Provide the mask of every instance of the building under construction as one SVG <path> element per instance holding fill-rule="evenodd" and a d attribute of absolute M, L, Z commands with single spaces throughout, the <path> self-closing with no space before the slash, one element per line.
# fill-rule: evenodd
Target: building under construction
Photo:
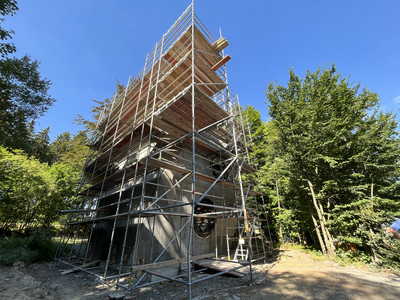
<path fill-rule="evenodd" d="M 257 206 L 259 195 L 255 190 L 254 168 L 251 157 L 251 137 L 243 118 L 237 95 L 229 89 L 226 68 L 230 56 L 223 53 L 229 42 L 223 37 L 214 38 L 196 15 L 193 2 L 165 34 L 146 58 L 144 67 L 135 78 L 130 79 L 124 91 L 117 93 L 98 120 L 96 136 L 91 146 L 91 152 L 85 165 L 82 183 L 74 206 L 69 212 L 67 224 L 55 258 L 68 266 L 85 271 L 128 291 L 166 280 L 187 284 L 190 298 L 192 284 L 227 273 L 238 275 L 248 273 L 254 260 L 265 256 L 265 241 L 262 234 L 260 213 Z M 216 273 L 198 275 L 195 265 L 216 269 Z"/>

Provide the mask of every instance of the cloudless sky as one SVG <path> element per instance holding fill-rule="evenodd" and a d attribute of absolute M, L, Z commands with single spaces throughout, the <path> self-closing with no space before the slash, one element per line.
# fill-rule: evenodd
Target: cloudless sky
<path fill-rule="evenodd" d="M 267 120 L 267 110 L 265 94 L 267 84 L 274 81 L 285 85 L 288 79 L 288 69 L 292 67 L 297 74 L 303 77 L 307 70 L 315 71 L 319 66 L 324 67 L 335 63 L 338 70 L 353 82 L 379 94 L 382 108 L 399 114 L 400 106 L 400 0 L 377 1 L 373 0 L 308 0 L 253 1 L 249 0 L 195 0 L 195 12 L 214 36 L 219 36 L 219 27 L 230 44 L 226 51 L 233 59 L 227 63 L 230 88 L 239 94 L 241 106 L 254 105 L 261 113 L 263 120 Z M 72 123 L 77 114 L 89 117 L 93 99 L 102 100 L 114 95 L 116 79 L 125 85 L 130 75 L 134 76 L 143 68 L 146 55 L 192 1 L 186 0 L 150 0 L 146 1 L 132 0 L 46 0 L 24 1 L 20 0 L 17 15 L 7 18 L 4 27 L 15 31 L 13 41 L 17 48 L 17 56 L 27 54 L 41 62 L 40 69 L 42 76 L 52 81 L 50 93 L 57 101 L 38 122 L 37 131 L 50 126 L 50 135 L 52 139 L 64 131 L 75 133 L 79 128 Z"/>

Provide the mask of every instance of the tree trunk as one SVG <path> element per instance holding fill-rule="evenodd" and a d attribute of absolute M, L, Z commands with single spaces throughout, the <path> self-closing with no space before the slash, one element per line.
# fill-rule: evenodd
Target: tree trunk
<path fill-rule="evenodd" d="M 377 260 L 377 256 L 375 250 L 373 246 L 371 246 L 372 256 L 373 261 L 376 262 Z M 372 241 L 372 244 L 375 245 L 375 235 L 371 228 L 370 229 L 370 233 Z"/>
<path fill-rule="evenodd" d="M 276 191 L 278 207 L 279 219 L 279 236 L 281 243 L 283 240 L 282 226 L 281 217 L 281 207 L 280 203 L 279 190 L 278 179 L 275 171 L 275 177 Z"/>
<path fill-rule="evenodd" d="M 310 180 L 307 180 L 311 193 L 314 207 L 317 212 L 318 217 L 321 230 L 322 234 L 324 247 L 326 246 L 328 256 L 330 257 L 334 256 L 334 249 L 332 241 L 329 239 L 328 234 L 330 235 L 327 230 L 325 226 L 325 222 L 321 208 L 322 207 L 315 197 L 314 189 L 312 184 Z M 312 215 L 313 219 L 313 223 L 315 218 Z"/>
<path fill-rule="evenodd" d="M 374 248 L 375 242 L 375 235 L 372 229 L 371 228 L 369 229 L 372 241 L 371 252 L 372 250 L 372 258 L 375 263 L 377 260 L 377 256 Z M 374 202 L 374 183 L 371 183 L 371 207 L 373 210 Z"/>
<path fill-rule="evenodd" d="M 314 223 L 315 230 L 318 238 L 319 244 L 320 242 L 321 249 L 324 255 L 328 254 L 327 253 L 325 245 L 321 235 L 320 228 L 316 220 L 312 211 L 312 209 L 309 204 L 309 208 L 313 223 Z"/>
<path fill-rule="evenodd" d="M 374 196 L 373 195 L 374 185 L 375 184 L 371 183 L 371 205 L 373 209 L 374 203 Z"/>
<path fill-rule="evenodd" d="M 326 245 L 329 250 L 328 252 L 332 253 L 331 254 L 331 255 L 335 255 L 335 248 L 334 246 L 332 237 L 327 227 L 325 227 L 326 232 L 327 240 L 325 240 Z M 323 207 L 319 201 L 319 205 L 322 216 L 322 220 L 325 225 L 326 223 L 325 215 Z"/>

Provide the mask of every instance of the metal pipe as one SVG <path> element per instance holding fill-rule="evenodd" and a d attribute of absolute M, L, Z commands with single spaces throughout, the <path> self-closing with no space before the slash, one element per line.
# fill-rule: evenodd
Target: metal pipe
<path fill-rule="evenodd" d="M 191 8 L 192 16 L 191 28 L 192 32 L 191 40 L 192 44 L 192 72 L 191 76 L 192 92 L 192 190 L 193 192 L 192 197 L 191 208 L 190 227 L 188 241 L 187 251 L 187 255 L 188 285 L 188 296 L 189 300 L 192 298 L 192 276 L 191 272 L 192 270 L 191 266 L 192 246 L 192 242 L 194 227 L 194 210 L 196 199 L 195 193 L 196 187 L 195 180 L 196 180 L 195 157 L 195 151 L 196 147 L 195 142 L 195 83 L 195 50 L 194 27 L 194 0 L 192 0 Z"/>
<path fill-rule="evenodd" d="M 232 161 L 230 163 L 221 173 L 217 178 L 211 185 L 203 194 L 198 200 L 197 202 L 199 203 L 208 193 L 214 186 L 223 176 L 226 172 L 233 164 L 236 160 L 237 157 L 234 157 Z"/>

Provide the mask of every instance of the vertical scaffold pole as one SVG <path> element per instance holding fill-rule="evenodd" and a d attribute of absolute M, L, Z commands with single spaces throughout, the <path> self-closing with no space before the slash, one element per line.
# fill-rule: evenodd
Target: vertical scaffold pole
<path fill-rule="evenodd" d="M 140 156 L 138 155 L 141 153 L 142 149 L 144 131 L 147 112 L 148 107 L 148 103 L 150 96 L 150 92 L 152 87 L 151 85 L 151 81 L 153 77 L 154 68 L 158 43 L 157 43 L 154 49 L 152 61 L 148 87 L 146 99 L 145 107 L 142 124 L 141 134 L 137 156 L 137 160 L 135 168 L 135 181 L 137 177 Z M 137 219 L 137 223 L 135 240 L 134 245 L 132 259 L 132 266 L 134 266 L 136 262 L 137 255 L 138 249 L 139 238 L 141 223 L 141 208 L 142 206 L 141 201 L 143 200 L 139 199 L 140 203 L 139 211 Z M 134 196 L 135 187 L 133 187 L 131 194 L 131 198 L 135 197 Z M 145 181 L 145 174 L 143 174 L 143 181 Z"/>
<path fill-rule="evenodd" d="M 195 112 L 195 49 L 194 28 L 195 24 L 194 19 L 194 0 L 192 0 L 192 14 L 191 18 L 192 42 L 192 72 L 191 76 L 192 90 L 192 143 L 192 194 L 191 205 L 190 226 L 187 251 L 187 259 L 188 281 L 188 299 L 191 299 L 192 293 L 192 273 L 191 262 L 192 246 L 192 242 L 194 227 L 194 208 L 196 200 L 195 189 L 196 189 L 195 182 L 196 177 L 195 174 Z"/>
<path fill-rule="evenodd" d="M 116 210 L 112 229 L 109 247 L 104 273 L 104 275 L 103 275 L 106 280 L 107 276 L 107 273 L 110 261 L 113 243 L 117 224 L 117 220 L 119 213 L 120 206 L 121 202 L 120 201 L 120 197 L 119 197 Z M 121 106 L 121 110 L 119 116 L 118 124 L 115 133 L 116 136 L 119 125 L 121 119 L 121 115 L 124 108 L 124 104 L 126 100 L 127 94 L 128 89 L 130 84 L 130 76 L 125 90 L 123 102 Z M 125 172 L 121 184 L 121 190 L 124 183 L 124 180 Z M 110 152 L 110 159 L 111 157 L 112 151 L 111 149 Z M 113 148 L 115 143 L 113 140 Z M 103 182 L 103 187 L 104 185 L 104 180 Z M 115 136 L 114 139 L 115 141 Z"/>
<path fill-rule="evenodd" d="M 227 219 L 224 214 L 225 224 L 226 238 L 227 250 L 228 260 L 231 260 L 230 250 L 229 233 L 228 223 Z M 229 100 L 229 94 L 228 79 L 226 65 L 223 65 L 224 79 L 226 87 L 225 89 L 227 94 L 228 102 Z M 226 205 L 225 194 L 224 185 L 223 188 L 223 192 L 224 202 L 224 206 Z M 224 104 L 227 109 L 232 110 L 231 107 L 232 106 L 228 104 Z M 222 30 L 223 29 L 219 28 L 220 38 L 222 38 Z M 222 56 L 225 56 L 224 50 L 222 50 Z M 236 201 L 236 195 L 235 197 L 235 203 Z"/>
<path fill-rule="evenodd" d="M 109 108 L 107 119 L 107 122 L 102 136 L 100 145 L 98 149 L 98 156 L 96 159 L 91 176 L 90 183 L 92 183 L 94 178 L 95 173 L 96 175 L 97 166 L 101 153 L 101 149 L 102 149 L 106 134 L 107 131 L 111 121 L 111 113 L 117 100 L 117 93 L 115 93 L 112 101 L 111 108 Z M 86 245 L 86 246 L 83 264 L 84 263 L 85 265 L 89 251 L 94 229 L 95 223 L 95 218 L 93 218 L 89 235 Z M 87 198 L 89 194 L 89 189 L 88 187 L 85 198 L 85 202 L 87 202 Z M 97 209 L 99 204 L 98 200 L 94 200 L 95 202 L 95 209 Z"/>
<path fill-rule="evenodd" d="M 133 122 L 132 123 L 132 128 L 130 136 L 130 141 L 128 151 L 127 162 L 131 155 L 133 145 L 132 145 L 135 129 L 137 125 L 137 118 L 139 107 L 143 86 L 145 74 L 148 62 L 148 56 L 147 54 L 145 63 L 141 77 L 141 81 L 140 85 L 139 92 L 137 99 L 136 108 Z M 123 244 L 120 261 L 118 274 L 117 281 L 117 288 L 119 283 L 123 264 L 123 259 L 125 254 L 127 237 L 129 231 L 129 227 L 133 202 L 133 194 L 129 200 L 128 216 L 126 221 L 124 237 Z M 133 192 L 136 184 L 137 176 L 137 172 L 135 172 L 134 177 L 132 190 Z M 124 172 L 128 172 L 126 166 Z M 121 190 L 120 192 L 120 198 L 121 196 Z"/>

